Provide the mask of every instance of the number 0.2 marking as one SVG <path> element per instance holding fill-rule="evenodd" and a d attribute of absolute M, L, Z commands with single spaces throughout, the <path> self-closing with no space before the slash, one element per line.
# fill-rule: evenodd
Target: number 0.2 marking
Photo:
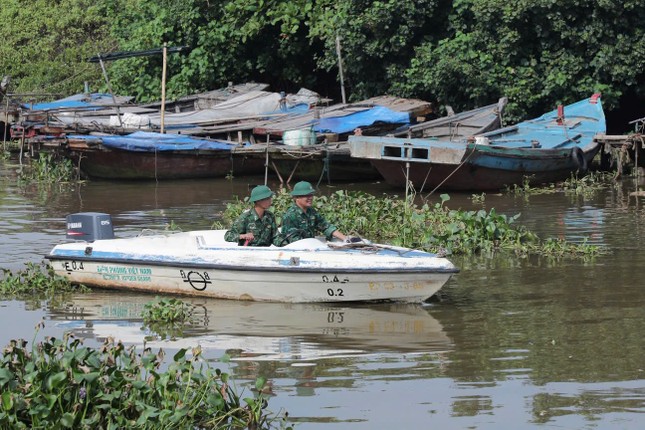
<path fill-rule="evenodd" d="M 331 297 L 340 297 L 344 296 L 344 292 L 343 289 L 340 288 L 336 289 L 328 288 L 327 290 L 327 294 Z"/>

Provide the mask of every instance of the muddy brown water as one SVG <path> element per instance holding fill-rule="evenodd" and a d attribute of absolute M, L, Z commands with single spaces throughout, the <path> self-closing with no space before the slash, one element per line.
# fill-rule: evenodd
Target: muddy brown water
<path fill-rule="evenodd" d="M 269 379 L 273 396 L 268 405 L 273 412 L 285 408 L 298 429 L 386 429 L 390 428 L 493 429 L 543 428 L 576 429 L 639 429 L 645 420 L 645 199 L 629 195 L 645 183 L 628 179 L 610 188 L 581 197 L 562 193 L 524 197 L 508 194 L 486 195 L 482 204 L 472 202 L 470 194 L 452 194 L 448 207 L 466 209 L 492 209 L 509 216 L 521 213 L 518 222 L 541 236 L 588 242 L 610 248 L 611 254 L 590 260 L 484 256 L 452 259 L 461 269 L 428 306 L 377 305 L 359 306 L 289 305 L 186 299 L 194 308 L 194 323 L 172 340 L 161 340 L 141 328 L 140 311 L 153 296 L 108 292 L 72 296 L 60 303 L 10 300 L 0 301 L 0 345 L 14 338 L 34 339 L 34 326 L 44 317 L 45 327 L 35 339 L 70 331 L 95 346 L 109 336 L 140 346 L 147 336 L 148 345 L 169 350 L 200 344 L 213 365 L 231 371 L 239 387 L 249 390 L 251 380 L 260 375 Z M 116 235 L 135 235 L 144 228 L 161 228 L 172 221 L 184 228 L 208 228 L 233 195 L 245 196 L 249 185 L 263 182 L 263 178 L 161 182 L 88 182 L 63 193 L 48 193 L 37 187 L 16 185 L 15 166 L 0 162 L 0 267 L 20 271 L 26 262 L 40 263 L 52 246 L 64 240 L 64 217 L 80 210 L 112 213 Z M 383 184 L 370 182 L 323 187 L 322 193 L 345 187 L 376 193 L 395 192 Z M 228 364 L 217 361 L 225 352 L 234 359 Z"/>

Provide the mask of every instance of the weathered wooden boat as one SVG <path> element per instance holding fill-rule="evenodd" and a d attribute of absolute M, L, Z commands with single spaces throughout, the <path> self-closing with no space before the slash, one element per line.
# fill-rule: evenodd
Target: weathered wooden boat
<path fill-rule="evenodd" d="M 498 190 L 508 186 L 526 183 L 534 185 L 564 180 L 574 173 L 584 173 L 601 146 L 593 139 L 597 134 L 605 132 L 605 120 L 599 93 L 567 106 L 562 106 L 537 118 L 509 127 L 462 138 L 456 141 L 424 138 L 365 137 L 353 136 L 349 138 L 353 157 L 367 157 L 390 185 L 401 187 L 411 183 L 417 189 L 436 189 L 474 191 Z"/>
<path fill-rule="evenodd" d="M 201 139 L 175 134 L 164 134 L 140 131 L 126 135 L 71 135 L 64 138 L 64 155 L 71 158 L 84 174 L 91 178 L 114 179 L 175 179 L 223 177 L 229 174 L 262 174 L 264 167 L 262 160 L 233 155 L 236 149 L 244 145 L 221 140 Z"/>
<path fill-rule="evenodd" d="M 169 339 L 142 329 L 144 308 L 155 299 L 150 294 L 131 292 L 95 291 L 91 294 L 72 295 L 60 306 L 53 304 L 47 311 L 56 325 L 74 333 L 77 337 L 102 342 L 109 337 L 122 342 L 163 348 L 200 347 L 204 350 L 237 351 L 230 357 L 234 360 L 263 360 L 272 359 L 299 360 L 380 352 L 415 352 L 446 351 L 452 349 L 453 344 L 438 320 L 432 316 L 431 309 L 416 304 L 396 303 L 361 304 L 331 303 L 326 304 L 247 302 L 196 297 L 182 297 L 182 301 L 188 306 L 189 322 L 181 329 L 181 335 Z"/>
<path fill-rule="evenodd" d="M 369 160 L 352 159 L 347 139 L 348 135 L 356 133 L 367 135 L 382 135 L 399 127 L 409 125 L 412 116 L 423 116 L 430 112 L 431 104 L 421 100 L 385 96 L 376 97 L 352 104 L 338 104 L 326 108 L 316 107 L 300 114 L 270 119 L 254 125 L 252 130 L 254 139 L 259 143 L 240 149 L 239 153 L 251 157 L 265 158 L 268 166 L 279 178 L 283 183 L 292 180 L 339 182 L 376 179 L 380 176 Z M 260 143 L 264 138 L 267 143 Z"/>
<path fill-rule="evenodd" d="M 449 106 L 446 107 L 451 113 L 445 116 L 419 123 L 413 124 L 389 134 L 389 136 L 400 137 L 412 137 L 427 138 L 445 141 L 460 141 L 465 138 L 500 128 L 502 124 L 502 115 L 508 102 L 507 97 L 502 97 L 496 103 L 455 114 Z"/>
<path fill-rule="evenodd" d="M 83 239 L 55 246 L 47 257 L 56 273 L 67 278 L 72 282 L 98 288 L 115 288 L 144 291 L 160 294 L 178 294 L 195 295 L 226 299 L 301 303 L 312 302 L 370 302 L 379 301 L 422 302 L 436 293 L 458 270 L 450 261 L 441 256 L 417 250 L 371 243 L 363 240 L 355 243 L 332 242 L 326 243 L 314 238 L 301 240 L 282 247 L 242 247 L 223 240 L 225 230 L 211 230 L 174 233 L 161 233 L 121 239 L 114 238 L 109 214 L 84 213 L 67 216 L 67 238 Z"/>

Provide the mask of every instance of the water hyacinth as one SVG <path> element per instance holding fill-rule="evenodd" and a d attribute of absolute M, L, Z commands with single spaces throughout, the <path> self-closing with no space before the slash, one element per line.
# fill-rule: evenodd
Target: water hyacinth
<path fill-rule="evenodd" d="M 85 347 L 80 340 L 67 333 L 63 339 L 48 338 L 38 344 L 30 351 L 25 340 L 13 340 L 4 348 L 0 370 L 0 428 L 25 429 L 30 428 L 119 429 L 126 428 L 149 429 L 167 428 L 180 429 L 243 428 L 270 429 L 279 424 L 285 429 L 285 416 L 277 417 L 265 411 L 267 400 L 261 390 L 266 382 L 260 377 L 255 383 L 255 396 L 242 399 L 235 392 L 226 373 L 210 368 L 202 358 L 200 348 L 178 350 L 165 370 L 161 370 L 164 357 L 163 350 L 156 353 L 147 348 L 138 354 L 135 348 L 108 338 L 99 350 Z"/>
<path fill-rule="evenodd" d="M 320 195 L 314 199 L 313 207 L 345 233 L 366 238 L 375 242 L 397 245 L 428 251 L 459 255 L 466 255 L 494 251 L 504 251 L 519 254 L 558 255 L 595 255 L 604 252 L 598 246 L 570 244 L 563 241 L 543 240 L 516 222 L 521 215 L 508 216 L 497 213 L 495 209 L 471 211 L 449 209 L 446 203 L 451 199 L 447 194 L 441 195 L 441 202 L 433 204 L 425 203 L 420 206 L 409 200 L 393 197 L 378 197 L 362 192 L 337 191 L 329 196 Z M 224 229 L 248 206 L 248 202 L 236 201 L 228 204 L 223 216 L 223 225 L 213 226 Z M 282 188 L 275 196 L 272 209 L 278 222 L 292 201 L 288 192 Z"/>
<path fill-rule="evenodd" d="M 21 171 L 20 176 L 21 182 L 26 183 L 57 184 L 68 183 L 76 180 L 77 176 L 74 165 L 70 159 L 49 154 L 41 154 L 36 158 L 32 159 L 28 167 Z"/>
<path fill-rule="evenodd" d="M 15 272 L 6 269 L 2 269 L 3 275 L 0 279 L 0 295 L 5 297 L 9 296 L 20 297 L 30 297 L 37 295 L 51 296 L 56 293 L 67 293 L 72 291 L 85 292 L 90 291 L 86 287 L 73 285 L 66 278 L 56 275 L 52 267 L 48 265 L 41 265 L 29 262 L 25 269 Z"/>
<path fill-rule="evenodd" d="M 149 334 L 145 339 L 149 340 L 153 338 L 160 339 L 174 339 L 183 336 L 184 328 L 190 325 L 192 314 L 192 307 L 177 298 L 164 298 L 156 297 L 155 300 L 146 304 L 142 313 L 144 323 L 143 330 L 148 330 Z"/>

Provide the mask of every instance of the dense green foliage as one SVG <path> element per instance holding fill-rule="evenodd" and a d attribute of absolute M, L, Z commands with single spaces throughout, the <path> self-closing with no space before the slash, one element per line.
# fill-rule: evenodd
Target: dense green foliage
<path fill-rule="evenodd" d="M 556 102 L 569 103 L 601 90 L 607 110 L 615 107 L 624 96 L 645 98 L 645 9 L 640 0 L 521 0 L 511 3 L 498 0 L 458 0 L 450 2 L 437 0 L 123 0 L 65 0 L 45 1 L 5 0 L 0 11 L 0 34 L 5 42 L 0 47 L 0 75 L 13 75 L 13 92 L 79 93 L 85 80 L 104 87 L 99 66 L 85 62 L 89 56 L 104 52 L 160 48 L 165 41 L 170 46 L 190 46 L 190 53 L 169 55 L 167 91 L 168 98 L 225 86 L 229 82 L 257 81 L 270 84 L 273 90 L 296 91 L 301 85 L 339 101 L 340 93 L 335 39 L 341 40 L 346 88 L 351 101 L 386 93 L 446 103 L 460 110 L 494 102 L 503 95 L 511 99 L 506 113 L 509 120 L 534 116 L 552 108 Z M 162 57 L 139 57 L 107 63 L 114 90 L 123 95 L 135 95 L 140 102 L 160 98 L 162 73 Z"/>
<path fill-rule="evenodd" d="M 510 217 L 497 213 L 494 209 L 473 211 L 451 210 L 444 204 L 450 197 L 443 194 L 441 203 L 417 205 L 399 198 L 377 197 L 361 192 L 338 191 L 328 196 L 319 196 L 314 199 L 313 207 L 346 234 L 361 236 L 375 242 L 399 245 L 434 252 L 445 252 L 455 254 L 474 254 L 483 252 L 500 251 L 522 254 L 535 254 L 559 257 L 596 255 L 605 251 L 595 246 L 584 244 L 574 244 L 552 239 L 542 240 L 522 226 L 515 224 L 520 215 Z M 273 211 L 279 224 L 283 214 L 292 201 L 291 196 L 284 189 L 274 196 Z M 238 201 L 228 204 L 223 216 L 224 224 L 228 225 L 251 203 Z"/>
<path fill-rule="evenodd" d="M 108 339 L 100 349 L 86 347 L 71 335 L 67 333 L 63 339 L 48 338 L 29 350 L 25 340 L 14 340 L 4 348 L 0 364 L 0 427 L 16 429 L 60 429 L 64 428 L 85 429 L 157 429 L 161 428 L 184 429 L 224 428 L 233 429 L 251 428 L 269 429 L 276 418 L 263 411 L 267 399 L 261 391 L 266 381 L 259 377 L 255 385 L 258 395 L 241 399 L 230 384 L 228 374 L 212 368 L 201 358 L 200 348 L 194 348 L 190 356 L 186 349 L 179 350 L 165 370 L 161 369 L 164 358 L 163 350 L 156 353 L 147 348 L 140 354 L 134 349 Z"/>
<path fill-rule="evenodd" d="M 110 36 L 107 16 L 102 12 L 101 1 L 85 0 L 3 0 L 0 9 L 0 76 L 10 75 L 12 84 L 9 88 L 12 93 L 30 94 L 22 98 L 26 102 L 33 98 L 39 99 L 31 94 L 51 94 L 50 98 L 58 98 L 82 91 L 85 80 L 94 84 L 101 82 L 101 70 L 84 60 L 97 53 L 115 49 L 117 45 Z"/>

